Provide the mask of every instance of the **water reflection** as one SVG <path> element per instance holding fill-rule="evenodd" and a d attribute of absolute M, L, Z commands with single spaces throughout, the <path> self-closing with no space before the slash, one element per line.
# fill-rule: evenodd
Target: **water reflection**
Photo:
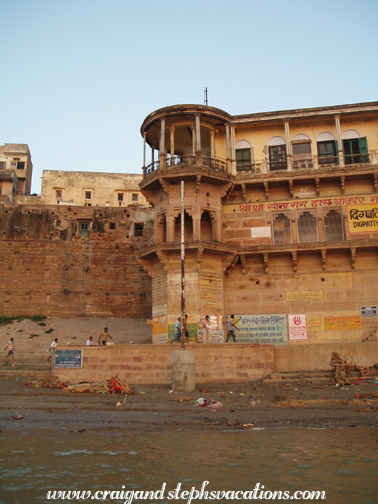
<path fill-rule="evenodd" d="M 166 483 L 165 497 L 181 481 L 183 489 L 200 488 L 204 479 L 209 481 L 208 490 L 252 490 L 258 482 L 267 490 L 286 490 L 293 492 L 300 490 L 317 490 L 326 492 L 326 501 L 335 504 L 378 504 L 378 431 L 372 427 L 340 430 L 309 430 L 305 429 L 267 430 L 235 432 L 173 431 L 142 433 L 69 433 L 53 432 L 46 434 L 6 432 L 0 435 L 1 450 L 0 467 L 0 503 L 7 504 L 49 502 L 46 498 L 48 490 L 121 490 L 123 484 L 125 490 L 158 490 Z M 107 499 L 100 502 L 124 502 Z M 159 503 L 173 502 L 165 499 Z M 225 500 L 215 502 L 230 502 Z"/>

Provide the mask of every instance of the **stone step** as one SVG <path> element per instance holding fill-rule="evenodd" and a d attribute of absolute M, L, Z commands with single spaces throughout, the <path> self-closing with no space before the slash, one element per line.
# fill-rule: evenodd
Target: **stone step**
<path fill-rule="evenodd" d="M 334 377 L 334 373 L 331 371 L 327 371 L 307 372 L 303 371 L 301 372 L 294 372 L 290 373 L 286 372 L 277 372 L 273 373 L 269 378 L 263 379 L 264 383 L 270 383 L 304 381 L 331 381 Z"/>

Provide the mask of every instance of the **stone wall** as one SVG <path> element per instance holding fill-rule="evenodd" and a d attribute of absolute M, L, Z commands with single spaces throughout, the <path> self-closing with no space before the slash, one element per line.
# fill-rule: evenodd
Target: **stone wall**
<path fill-rule="evenodd" d="M 330 364 L 332 352 L 337 352 L 340 356 L 344 356 L 349 358 L 348 362 L 353 362 L 352 357 L 358 366 L 372 366 L 378 363 L 378 342 L 355 343 L 351 343 L 335 342 L 337 343 L 328 344 L 292 346 L 275 346 L 275 371 L 280 372 L 331 370 Z"/>
<path fill-rule="evenodd" d="M 0 208 L 0 313 L 6 315 L 42 315 L 59 317 L 88 316 L 151 317 L 151 279 L 135 259 L 135 251 L 152 238 L 152 222 L 148 209 L 94 209 L 82 207 L 73 209 L 55 207 L 25 207 L 8 205 Z M 132 230 L 134 217 L 145 224 L 143 237 L 135 237 Z M 90 222 L 89 237 L 81 238 L 79 229 L 80 221 Z M 114 222 L 114 230 L 108 225 Z M 60 226 L 55 225 L 60 220 Z"/>
<path fill-rule="evenodd" d="M 83 352 L 83 367 L 75 369 L 63 368 L 54 368 L 54 373 L 60 380 L 75 383 L 82 381 L 99 381 L 107 379 L 117 374 L 131 384 L 165 384 L 171 380 L 171 350 L 177 350 L 178 345 L 149 345 L 115 346 L 111 345 L 104 347 L 95 346 L 91 347 L 69 347 L 70 350 L 81 348 Z M 236 344 L 198 345 L 194 344 L 187 346 L 187 351 L 195 351 L 195 383 L 231 382 L 254 381 L 268 376 L 274 371 L 274 347 L 266 345 Z"/>

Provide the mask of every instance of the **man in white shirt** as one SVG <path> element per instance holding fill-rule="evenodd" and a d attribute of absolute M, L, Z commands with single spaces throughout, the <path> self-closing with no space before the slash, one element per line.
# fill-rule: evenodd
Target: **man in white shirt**
<path fill-rule="evenodd" d="M 55 339 L 51 344 L 49 349 L 50 353 L 50 355 L 48 359 L 47 359 L 49 362 L 53 354 L 53 350 L 58 346 L 58 338 L 55 338 Z"/>
<path fill-rule="evenodd" d="M 94 337 L 90 336 L 86 343 L 87 346 L 93 346 L 93 338 Z"/>

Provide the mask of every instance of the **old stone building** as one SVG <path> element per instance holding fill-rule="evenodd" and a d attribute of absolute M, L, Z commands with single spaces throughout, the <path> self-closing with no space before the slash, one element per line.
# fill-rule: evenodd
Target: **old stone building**
<path fill-rule="evenodd" d="M 1 190 L 0 195 L 5 202 L 13 202 L 14 196 L 19 194 L 22 195 L 30 195 L 32 175 L 33 166 L 28 145 L 24 144 L 6 144 L 0 147 L 0 176 Z M 10 186 L 6 182 L 10 181 L 12 177 L 12 185 Z"/>
<path fill-rule="evenodd" d="M 44 170 L 42 176 L 41 203 L 45 205 L 53 205 L 57 204 L 61 205 L 119 207 L 125 208 L 129 206 L 148 206 L 146 199 L 141 192 L 139 185 L 143 177 L 139 174 L 85 172 L 75 171 L 64 171 Z"/>
<path fill-rule="evenodd" d="M 230 314 L 235 314 L 238 341 L 296 346 L 308 343 L 359 342 L 375 333 L 377 328 L 378 268 L 378 163 L 378 102 L 233 116 L 217 108 L 197 105 L 169 106 L 151 113 L 144 121 L 141 128 L 144 144 L 143 180 L 140 185 L 143 193 L 154 208 L 155 241 L 137 251 L 138 261 L 152 278 L 152 303 L 154 319 L 154 341 L 164 343 L 171 338 L 174 322 L 180 314 L 180 183 L 184 180 L 186 310 L 192 339 L 201 338 L 201 324 L 206 313 L 212 317 L 212 341 L 223 341 L 224 322 Z M 147 162 L 147 147 L 151 148 L 151 161 Z"/>

